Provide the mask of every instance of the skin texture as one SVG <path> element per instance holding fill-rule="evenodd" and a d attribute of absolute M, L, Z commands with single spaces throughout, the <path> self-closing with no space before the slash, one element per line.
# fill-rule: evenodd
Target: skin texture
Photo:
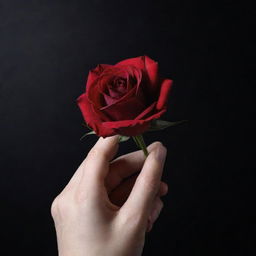
<path fill-rule="evenodd" d="M 156 142 L 148 146 L 149 155 L 146 159 L 141 150 L 121 156 L 113 160 L 118 150 L 118 136 L 113 136 L 104 139 L 101 137 L 90 151 L 87 156 L 64 189 L 54 200 L 51 207 L 51 213 L 54 220 L 56 230 L 59 256 L 93 256 L 99 255 L 103 256 L 107 255 L 116 256 L 134 256 L 141 255 L 144 246 L 145 238 L 145 234 L 151 230 L 163 207 L 163 203 L 160 198 L 167 193 L 168 187 L 161 179 L 167 150 L 160 142 Z"/>

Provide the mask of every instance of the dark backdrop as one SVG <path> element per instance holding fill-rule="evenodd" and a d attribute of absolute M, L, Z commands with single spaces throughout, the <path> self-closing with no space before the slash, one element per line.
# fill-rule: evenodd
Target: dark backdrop
<path fill-rule="evenodd" d="M 255 213 L 253 209 L 255 201 L 252 195 L 254 184 L 252 177 L 254 165 L 252 145 L 255 128 L 253 116 L 253 98 L 250 84 L 256 83 L 251 61 L 254 46 L 250 38 L 254 33 L 252 22 L 255 12 L 249 4 L 236 4 L 232 1 L 222 1 L 221 5 L 208 1 L 207 5 L 194 1 L 114 1 L 92 0 L 88 1 L 40 0 L 29 1 L 0 0 L 0 125 L 1 173 L 0 184 L 2 241 L 8 249 L 7 255 L 23 254 L 28 255 L 57 255 L 54 226 L 50 214 L 50 206 L 53 199 L 63 188 L 96 140 L 94 135 L 82 141 L 78 140 L 84 133 L 83 120 L 75 101 L 82 92 L 89 69 L 100 63 L 114 64 L 123 59 L 146 54 L 159 62 L 161 73 L 175 81 L 169 104 L 169 109 L 162 119 L 171 121 L 188 119 L 189 123 L 159 132 L 144 135 L 147 144 L 160 139 L 168 148 L 168 158 L 163 179 L 169 184 L 169 195 L 164 199 L 165 207 L 151 234 L 147 235 L 144 255 L 241 255 L 253 255 L 252 249 L 255 237 Z M 121 145 L 120 155 L 135 150 L 135 146 L 132 141 Z"/>

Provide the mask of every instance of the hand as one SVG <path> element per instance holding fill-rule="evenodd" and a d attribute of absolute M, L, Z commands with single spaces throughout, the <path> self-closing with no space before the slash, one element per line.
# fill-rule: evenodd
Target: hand
<path fill-rule="evenodd" d="M 168 189 L 167 185 L 161 181 L 162 173 L 166 155 L 166 148 L 159 142 L 155 142 L 148 147 L 149 154 L 146 160 L 142 150 L 127 154 L 112 160 L 116 154 L 118 149 L 118 136 L 113 136 L 103 139 L 101 137 L 90 151 L 87 156 L 64 189 L 54 200 L 51 207 L 51 213 L 54 220 L 56 230 L 59 256 L 127 256 L 134 256 L 141 255 L 143 249 L 145 238 L 145 233 L 151 229 L 159 214 L 163 206 L 160 197 L 166 194 Z"/>

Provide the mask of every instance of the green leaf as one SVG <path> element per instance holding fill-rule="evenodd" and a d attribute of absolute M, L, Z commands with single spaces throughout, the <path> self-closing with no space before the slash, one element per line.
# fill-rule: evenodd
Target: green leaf
<path fill-rule="evenodd" d="M 178 125 L 188 121 L 189 120 L 184 120 L 173 122 L 171 122 L 163 120 L 157 119 L 158 120 L 153 120 L 151 123 L 151 125 L 149 129 L 147 130 L 150 131 L 155 131 L 162 130 L 169 127 Z"/>
<path fill-rule="evenodd" d="M 80 140 L 84 139 L 87 135 L 90 135 L 95 134 L 95 131 L 91 131 L 83 135 L 80 139 Z"/>
<path fill-rule="evenodd" d="M 129 140 L 130 137 L 128 136 L 119 135 L 119 143 L 124 142 L 128 140 Z"/>

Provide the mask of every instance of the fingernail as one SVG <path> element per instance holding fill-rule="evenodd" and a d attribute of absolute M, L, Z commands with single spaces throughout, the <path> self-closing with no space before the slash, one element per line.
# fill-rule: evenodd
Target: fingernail
<path fill-rule="evenodd" d="M 159 146 L 155 151 L 154 155 L 157 160 L 161 162 L 165 160 L 166 156 L 166 148 L 163 146 Z"/>

